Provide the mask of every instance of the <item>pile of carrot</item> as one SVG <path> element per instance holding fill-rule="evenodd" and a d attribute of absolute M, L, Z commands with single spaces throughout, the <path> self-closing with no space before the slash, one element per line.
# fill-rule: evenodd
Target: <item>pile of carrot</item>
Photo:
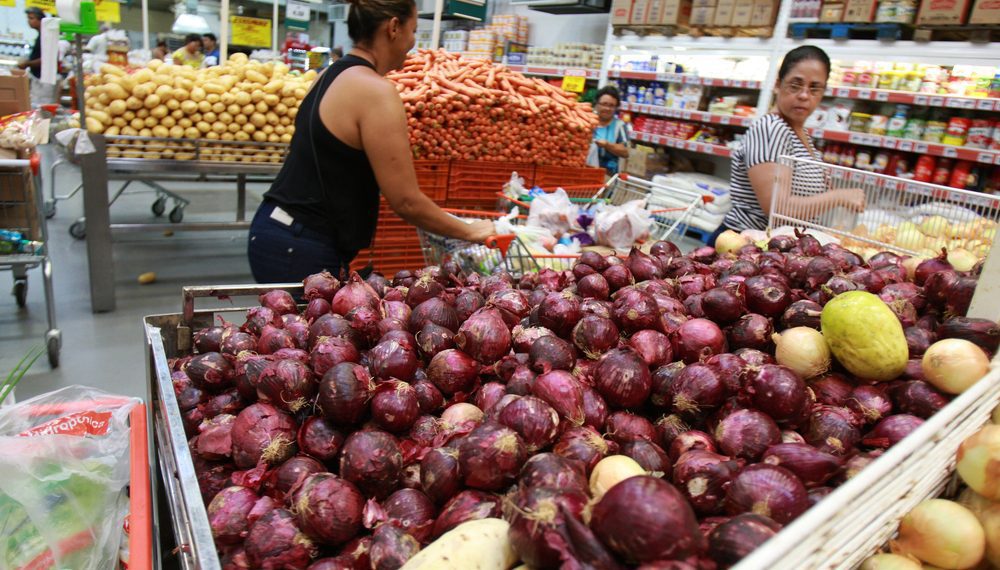
<path fill-rule="evenodd" d="M 584 164 L 597 120 L 590 104 L 577 102 L 573 96 L 542 80 L 528 77 L 486 60 L 469 59 L 441 50 L 420 50 L 410 56 L 401 70 L 387 75 L 396 85 L 407 111 L 411 146 L 416 159 L 433 159 L 522 161 L 553 165 L 579 166 Z"/>

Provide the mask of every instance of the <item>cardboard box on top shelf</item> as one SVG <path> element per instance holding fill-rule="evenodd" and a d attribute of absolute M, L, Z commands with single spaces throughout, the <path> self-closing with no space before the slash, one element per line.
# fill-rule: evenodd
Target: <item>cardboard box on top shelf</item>
<path fill-rule="evenodd" d="M 646 16 L 645 24 L 650 25 L 659 25 L 663 17 L 664 1 L 662 0 L 649 0 L 649 4 Z"/>
<path fill-rule="evenodd" d="M 614 25 L 627 25 L 630 23 L 633 4 L 633 0 L 614 0 L 611 9 L 611 23 Z"/>
<path fill-rule="evenodd" d="M 692 8 L 690 20 L 690 25 L 695 26 L 709 26 L 713 23 L 715 11 L 715 6 L 696 6 Z"/>
<path fill-rule="evenodd" d="M 753 6 L 750 25 L 752 27 L 765 27 L 774 25 L 777 12 L 778 4 L 775 0 L 755 0 Z"/>
<path fill-rule="evenodd" d="M 29 82 L 27 76 L 15 76 L 0 76 L 0 116 L 5 116 L 30 110 L 30 103 Z"/>
<path fill-rule="evenodd" d="M 713 7 L 717 5 L 717 0 L 692 0 L 692 8 L 705 7 L 709 7 L 709 6 Z"/>
<path fill-rule="evenodd" d="M 834 23 L 841 22 L 843 18 L 845 9 L 845 5 L 839 2 L 824 2 L 820 14 L 819 22 L 824 23 Z"/>
<path fill-rule="evenodd" d="M 650 5 L 650 0 L 634 0 L 630 17 L 629 23 L 633 25 L 643 25 L 647 24 L 647 18 Z"/>
<path fill-rule="evenodd" d="M 969 18 L 969 24 L 1000 24 L 1000 0 L 976 0 Z"/>
<path fill-rule="evenodd" d="M 731 22 L 731 26 L 742 27 L 750 26 L 754 5 L 754 0 L 737 0 L 733 8 Z"/>
<path fill-rule="evenodd" d="M 843 17 L 843 22 L 862 23 L 870 23 L 875 20 L 875 16 L 878 6 L 878 0 L 847 0 L 845 5 Z"/>
<path fill-rule="evenodd" d="M 685 25 L 689 23 L 692 11 L 692 5 L 691 0 L 661 0 L 662 11 L 659 21 L 649 23 L 653 25 Z"/>
<path fill-rule="evenodd" d="M 916 24 L 919 25 L 960 25 L 965 23 L 969 5 L 968 0 L 922 0 L 918 14 Z"/>
<path fill-rule="evenodd" d="M 718 0 L 713 23 L 714 26 L 730 26 L 732 23 L 733 12 L 735 8 L 736 0 Z"/>

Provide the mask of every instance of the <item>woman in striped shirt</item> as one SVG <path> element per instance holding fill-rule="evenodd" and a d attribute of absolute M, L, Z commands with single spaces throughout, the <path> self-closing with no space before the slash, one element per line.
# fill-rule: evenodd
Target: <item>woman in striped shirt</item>
<path fill-rule="evenodd" d="M 821 157 L 812 144 L 803 125 L 822 100 L 830 70 L 830 59 L 824 51 L 814 46 L 802 46 L 787 53 L 779 69 L 775 90 L 775 110 L 755 121 L 749 128 L 741 144 L 732 154 L 731 194 L 733 206 L 709 243 L 728 228 L 738 231 L 750 229 L 763 230 L 767 227 L 776 176 L 780 174 L 787 180 L 788 167 L 778 164 L 779 157 L 785 155 L 820 161 Z M 835 207 L 844 207 L 857 211 L 864 210 L 864 192 L 857 188 L 829 190 L 824 171 L 819 165 L 798 165 L 791 177 L 790 195 L 784 202 L 788 211 L 809 212 L 809 217 L 815 217 Z"/>

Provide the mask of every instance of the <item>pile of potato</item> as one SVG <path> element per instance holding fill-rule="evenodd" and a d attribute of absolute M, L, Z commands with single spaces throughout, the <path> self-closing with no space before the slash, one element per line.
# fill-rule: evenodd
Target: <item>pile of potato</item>
<path fill-rule="evenodd" d="M 103 65 L 100 73 L 86 78 L 86 127 L 88 131 L 109 136 L 108 158 L 130 158 L 256 162 L 281 162 L 284 150 L 294 131 L 294 119 L 316 73 L 292 74 L 284 64 L 250 61 L 245 54 L 234 54 L 224 64 L 202 70 L 151 60 L 145 68 L 129 73 L 117 66 Z M 138 144 L 134 141 L 114 140 L 114 136 L 135 136 L 174 139 L 169 141 Z M 257 143 L 253 145 L 235 144 L 240 142 Z"/>

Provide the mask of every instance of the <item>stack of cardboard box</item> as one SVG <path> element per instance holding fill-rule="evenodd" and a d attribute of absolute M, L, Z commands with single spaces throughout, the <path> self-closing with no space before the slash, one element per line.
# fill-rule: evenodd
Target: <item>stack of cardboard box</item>
<path fill-rule="evenodd" d="M 616 26 L 682 26 L 688 24 L 692 9 L 692 0 L 614 0 L 612 7 L 612 24 Z"/>

